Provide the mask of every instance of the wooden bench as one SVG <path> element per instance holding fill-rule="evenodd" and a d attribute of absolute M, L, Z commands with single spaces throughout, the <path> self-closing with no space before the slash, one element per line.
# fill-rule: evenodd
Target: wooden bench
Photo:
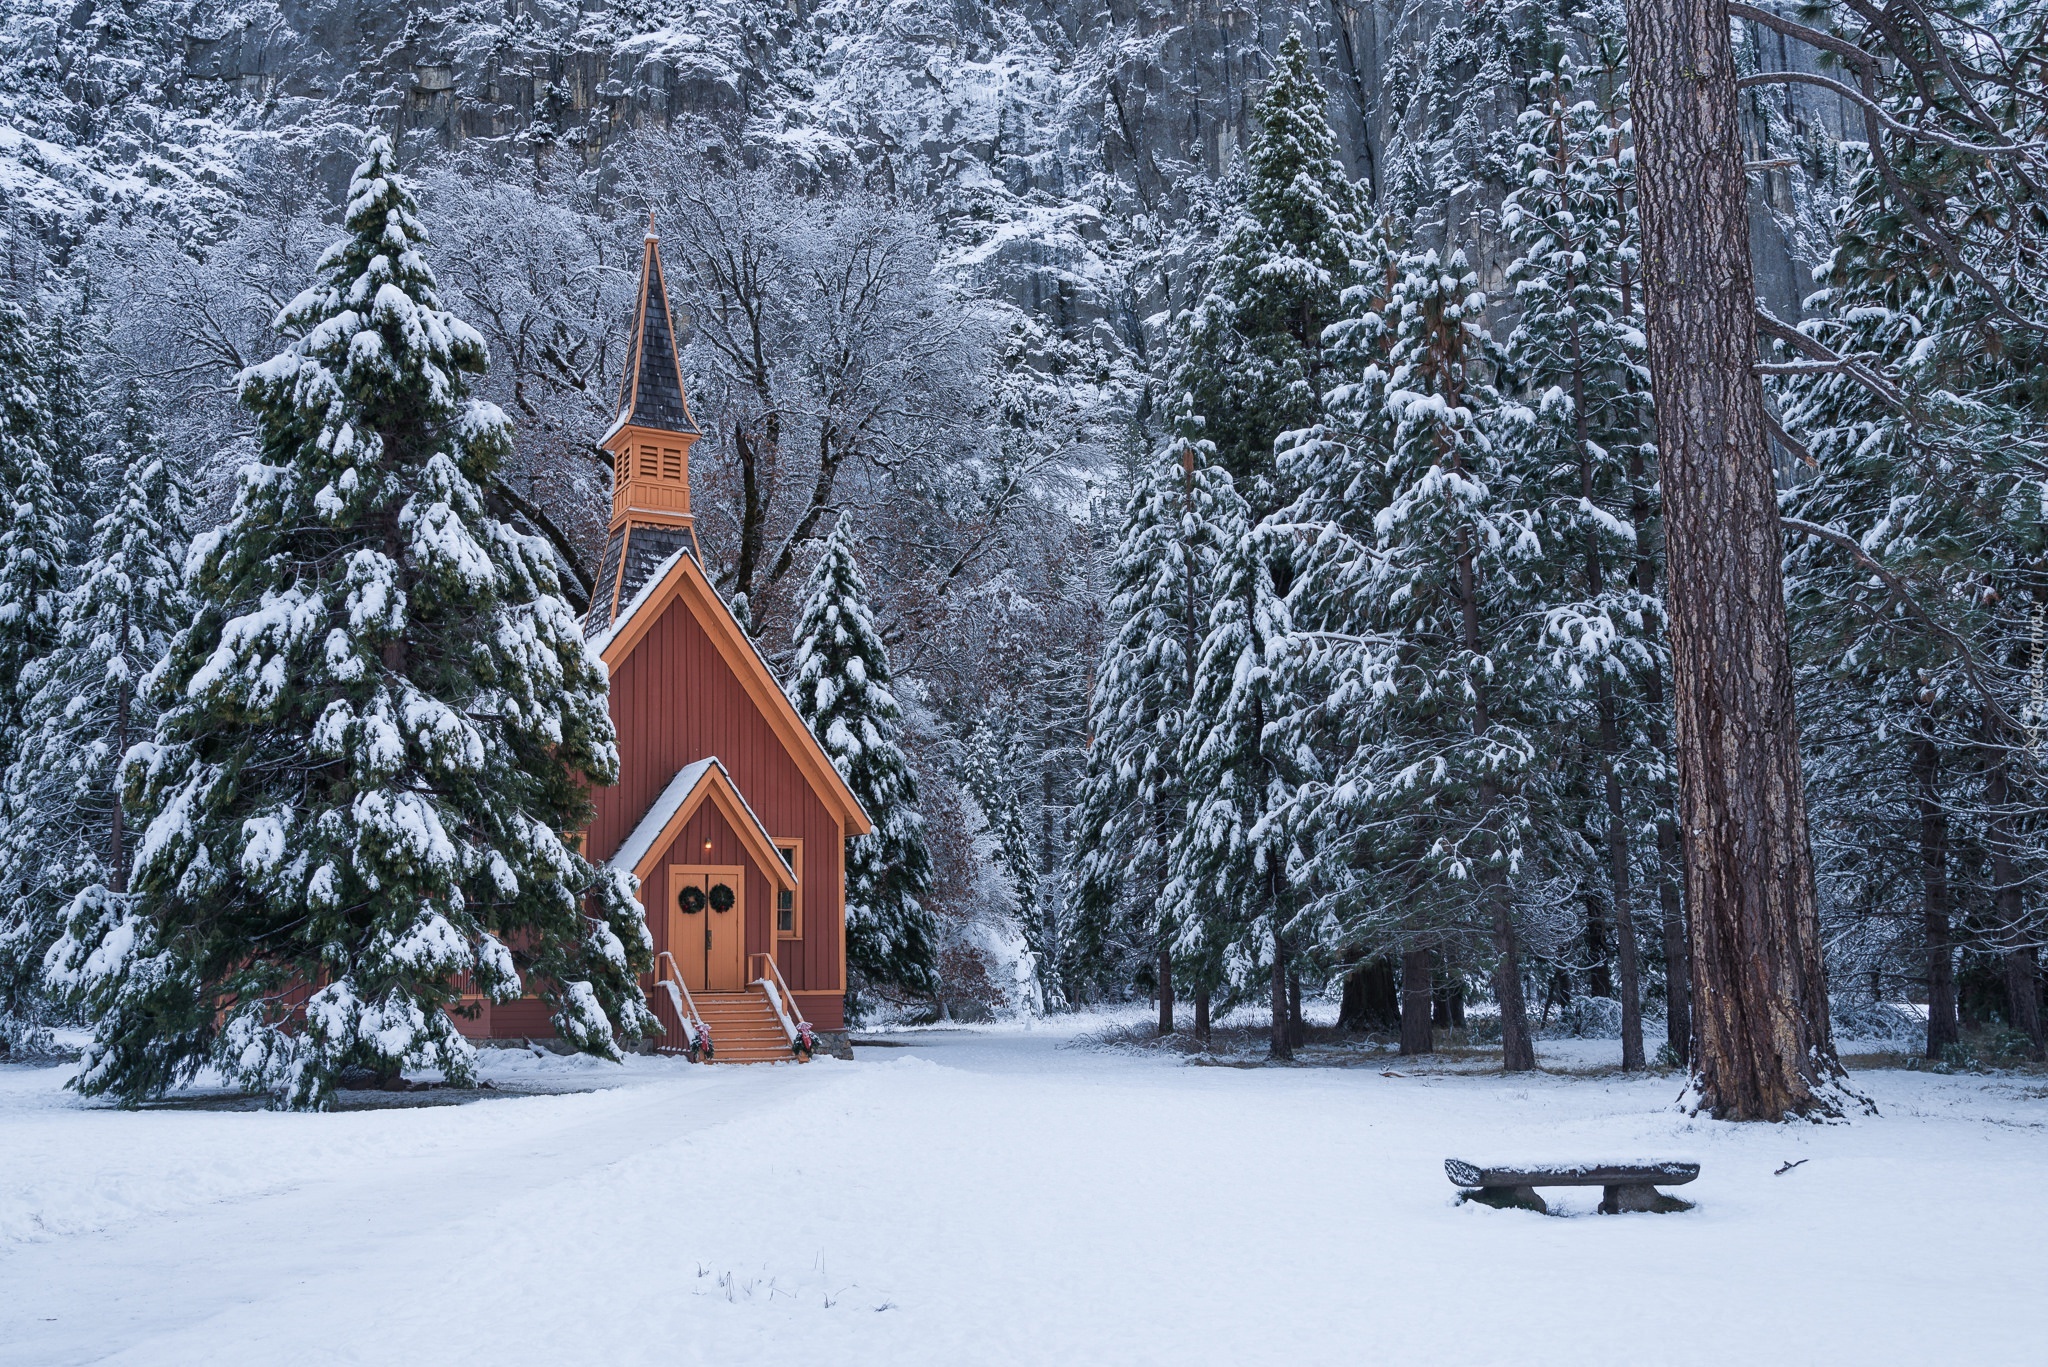
<path fill-rule="evenodd" d="M 1548 1207 L 1534 1189 L 1540 1186 L 1602 1186 L 1601 1213 L 1651 1212 L 1666 1213 L 1691 1209 L 1693 1204 L 1657 1190 L 1659 1185 L 1679 1185 L 1695 1181 L 1700 1169 L 1698 1163 L 1673 1161 L 1642 1164 L 1588 1164 L 1485 1167 L 1458 1159 L 1447 1159 L 1444 1166 L 1451 1181 L 1465 1190 L 1461 1199 L 1476 1201 L 1498 1208 L 1517 1208 L 1546 1212 Z"/>

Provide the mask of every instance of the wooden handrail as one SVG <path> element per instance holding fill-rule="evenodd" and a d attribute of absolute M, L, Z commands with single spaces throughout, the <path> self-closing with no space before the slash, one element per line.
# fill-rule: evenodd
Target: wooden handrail
<path fill-rule="evenodd" d="M 752 956 L 765 970 L 756 979 L 765 989 L 794 1047 L 799 1038 L 799 1027 L 809 1028 L 808 1023 L 803 1020 L 800 1008 L 782 976 L 772 954 L 760 953 Z"/>
<path fill-rule="evenodd" d="M 678 966 L 669 951 L 662 951 L 657 957 L 657 984 L 669 988 L 688 1044 L 694 1048 L 704 1034 L 708 1033 Z"/>

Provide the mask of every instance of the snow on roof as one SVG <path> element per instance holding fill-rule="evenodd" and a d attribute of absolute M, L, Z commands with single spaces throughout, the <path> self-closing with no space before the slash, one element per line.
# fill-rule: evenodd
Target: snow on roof
<path fill-rule="evenodd" d="M 616 614 L 609 626 L 593 636 L 585 636 L 587 652 L 594 658 L 600 657 L 620 631 L 647 602 L 673 569 L 677 560 L 688 554 L 687 548 L 675 552 L 658 564 L 648 575 L 631 601 Z"/>
<path fill-rule="evenodd" d="M 695 761 L 680 770 L 658 797 L 619 849 L 607 862 L 610 868 L 631 874 L 653 849 L 671 820 L 686 806 L 697 789 L 715 770 L 721 776 L 766 845 L 773 850 L 794 884 L 795 874 L 782 859 L 780 849 L 720 760 L 713 756 Z"/>
<path fill-rule="evenodd" d="M 650 851 L 668 823 L 683 806 L 715 765 L 723 768 L 714 756 L 695 761 L 681 769 L 658 797 L 626 840 L 608 862 L 609 867 L 629 873 L 633 872 Z"/>

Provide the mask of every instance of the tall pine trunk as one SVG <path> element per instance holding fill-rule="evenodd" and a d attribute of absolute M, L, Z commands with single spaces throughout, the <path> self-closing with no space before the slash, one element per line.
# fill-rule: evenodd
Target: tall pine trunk
<path fill-rule="evenodd" d="M 1266 890 L 1274 926 L 1272 961 L 1269 988 L 1271 1015 L 1269 1038 L 1269 1055 L 1276 1060 L 1290 1060 L 1293 1054 L 1288 1006 L 1288 954 L 1284 938 L 1280 931 L 1279 895 L 1276 872 L 1269 868 L 1266 877 Z"/>
<path fill-rule="evenodd" d="M 1432 1022 L 1431 955 L 1427 949 L 1403 952 L 1401 964 L 1401 1023 L 1399 1053 L 1403 1055 L 1419 1055 L 1433 1052 Z"/>
<path fill-rule="evenodd" d="M 2037 958 L 2027 935 L 2020 867 L 2021 848 L 2011 804 L 2010 755 L 2001 750 L 1989 773 L 1986 798 L 1990 813 L 1986 841 L 1991 854 L 1994 907 L 1999 933 L 2006 945 L 2003 961 L 2009 1023 L 2028 1037 L 2031 1057 L 2038 1062 L 2045 1057 Z"/>
<path fill-rule="evenodd" d="M 1603 672 L 1596 681 L 1596 707 L 1606 809 L 1610 888 L 1618 958 L 1624 1071 L 1637 1071 L 1644 1067 L 1638 950 L 1634 925 L 1629 842 L 1618 765 L 1621 746 L 1616 692 L 1612 678 Z M 1576 435 L 1580 454 L 1581 496 L 1590 508 L 1595 491 L 1591 450 L 1577 334 L 1573 334 Z M 1604 594 L 1605 571 L 1596 536 L 1590 524 L 1586 530 L 1584 552 L 1588 598 L 1596 602 Z"/>
<path fill-rule="evenodd" d="M 1616 747 L 1611 696 L 1602 707 L 1602 742 L 1610 757 L 1604 781 L 1608 820 L 1607 839 L 1618 955 L 1622 1040 L 1622 1066 L 1625 1071 L 1639 1071 L 1645 1066 L 1637 940 L 1633 920 L 1630 856 L 1620 781 L 1611 759 Z"/>
<path fill-rule="evenodd" d="M 1501 856 L 1499 829 L 1501 795 L 1497 784 L 1489 774 L 1478 783 L 1481 824 L 1494 838 L 1480 841 L 1485 862 L 1479 883 L 1496 959 L 1494 982 L 1501 1023 L 1504 1070 L 1510 1072 L 1534 1070 L 1533 1046 L 1528 1028 L 1516 937 Z M 1469 528 L 1460 528 L 1457 568 L 1463 646 L 1469 656 L 1477 657 L 1481 648 L 1475 557 Z M 1485 736 L 1491 727 L 1485 686 L 1475 679 L 1472 730 L 1476 736 Z M 1454 450 L 1452 464 L 1462 472 L 1462 462 Z"/>
<path fill-rule="evenodd" d="M 1162 1037 L 1173 1033 L 1175 1029 L 1171 950 L 1162 926 L 1157 965 L 1158 981 L 1158 1034 Z"/>
<path fill-rule="evenodd" d="M 1945 1050 L 1959 1041 L 1959 1031 L 1947 864 L 1948 831 L 1946 812 L 1940 800 L 1940 751 L 1934 741 L 1924 736 L 1913 743 L 1913 764 L 1918 812 L 1923 899 L 1923 935 L 1925 940 L 1927 1009 L 1926 1058 L 1939 1062 Z"/>
<path fill-rule="evenodd" d="M 1301 983 L 1298 968 L 1294 967 L 1291 955 L 1288 979 L 1288 1035 L 1290 1047 L 1298 1049 L 1305 1045 L 1305 1022 L 1302 1014 L 1301 999 Z"/>
<path fill-rule="evenodd" d="M 113 893 L 124 894 L 128 891 L 128 873 L 125 852 L 125 807 L 123 795 L 122 760 L 128 747 L 132 713 L 133 667 L 127 656 L 131 627 L 129 608 L 124 602 L 121 614 L 122 663 L 127 667 L 118 694 L 113 762 L 112 807 L 110 824 L 108 886 Z"/>
<path fill-rule="evenodd" d="M 1205 984 L 1197 986 L 1193 994 L 1194 1008 L 1194 1032 L 1198 1041 L 1203 1048 L 1207 1048 L 1211 1040 L 1211 999 L 1210 988 Z"/>
<path fill-rule="evenodd" d="M 1781 566 L 1782 540 L 1758 377 L 1745 155 L 1738 125 L 1738 92 L 1726 0 L 1627 0 L 1649 360 L 1659 428 L 1682 834 L 1697 993 L 1694 1080 L 1700 1108 L 1719 1118 L 1756 1121 L 1840 1111 L 1834 1090 L 1843 1077 L 1831 1036 L 1795 718 Z"/>
<path fill-rule="evenodd" d="M 1691 1059 L 1691 972 L 1689 938 L 1686 931 L 1680 889 L 1683 881 L 1681 849 L 1675 821 L 1676 799 L 1668 778 L 1658 777 L 1652 788 L 1656 808 L 1657 882 L 1662 947 L 1666 972 L 1667 1032 L 1666 1046 L 1674 1062 L 1685 1066 Z M 1644 460 L 1639 446 L 1631 451 L 1631 516 L 1636 532 L 1636 555 L 1632 573 L 1637 591 L 1648 595 L 1657 589 L 1653 543 L 1649 533 L 1649 493 Z M 1664 721 L 1665 699 L 1661 667 L 1654 665 L 1642 675 L 1641 685 L 1646 706 L 1646 732 L 1652 751 L 1660 757 L 1669 755 L 1669 737 Z"/>

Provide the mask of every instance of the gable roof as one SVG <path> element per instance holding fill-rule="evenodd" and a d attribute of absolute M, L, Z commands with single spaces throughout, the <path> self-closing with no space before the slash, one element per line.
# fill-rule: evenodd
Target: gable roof
<path fill-rule="evenodd" d="M 610 672 L 615 674 L 668 607 L 679 600 L 690 610 L 821 800 L 840 817 L 848 837 L 869 834 L 873 825 L 859 801 L 789 701 L 769 667 L 693 557 L 685 550 L 670 556 L 604 630 L 586 640 L 586 649 L 600 658 Z"/>
<path fill-rule="evenodd" d="M 651 212 L 643 250 L 642 277 L 617 415 L 604 440 L 628 426 L 695 435 L 701 433 L 690 412 L 682 385 L 677 341 Z"/>
<path fill-rule="evenodd" d="M 766 829 L 738 789 L 720 760 L 709 756 L 686 766 L 672 779 L 616 853 L 606 862 L 610 868 L 635 874 L 644 884 L 653 873 L 652 861 L 668 847 L 707 799 L 721 811 L 757 864 L 776 886 L 795 893 L 798 881 Z"/>

